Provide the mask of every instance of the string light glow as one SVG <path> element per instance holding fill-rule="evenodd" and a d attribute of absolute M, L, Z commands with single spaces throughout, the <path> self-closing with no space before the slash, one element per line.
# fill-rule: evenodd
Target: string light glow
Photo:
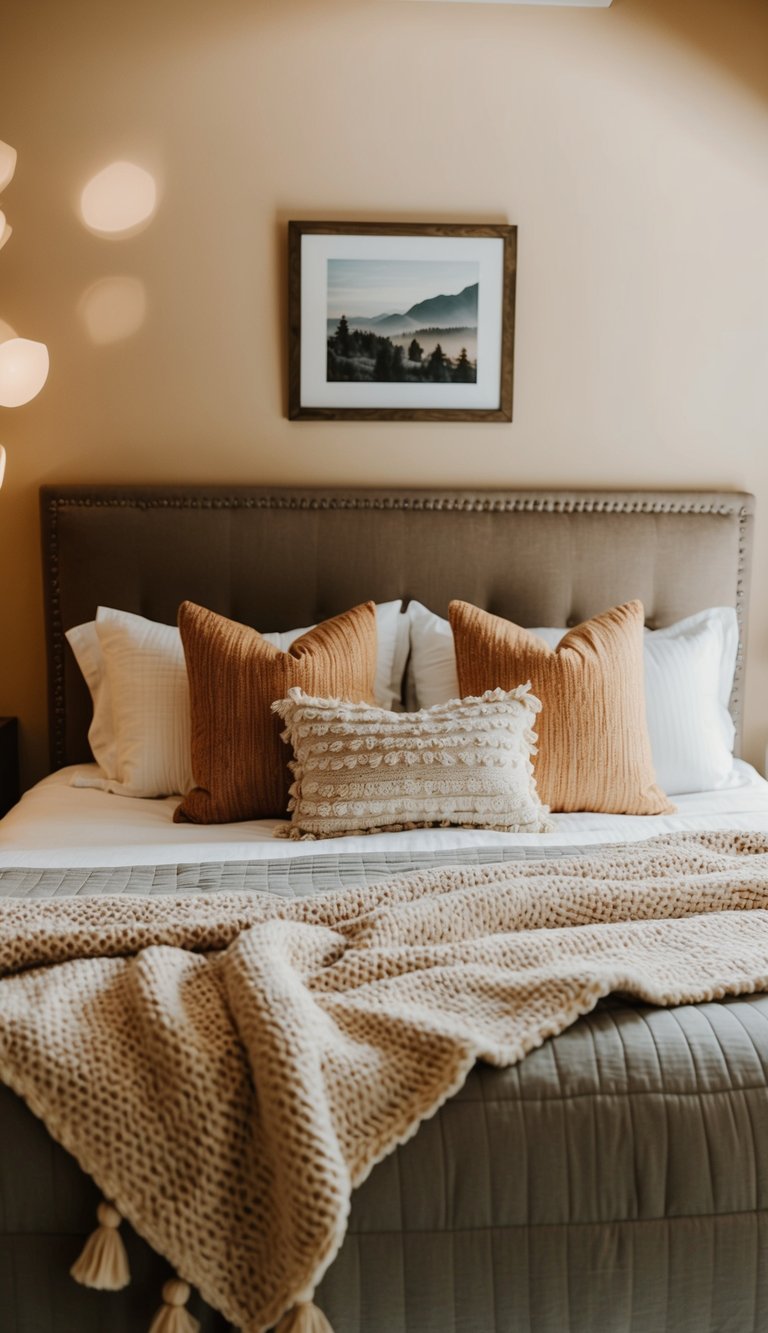
<path fill-rule="evenodd" d="M 16 407 L 24 405 L 37 395 L 45 384 L 49 369 L 49 359 L 47 347 L 42 343 L 22 338 L 12 338 L 0 344 L 0 407 Z"/>
<path fill-rule="evenodd" d="M 91 178 L 82 191 L 80 205 L 82 220 L 90 230 L 100 235 L 118 238 L 134 233 L 148 223 L 155 211 L 157 203 L 157 187 L 154 177 L 142 167 L 126 161 L 115 161 Z"/>

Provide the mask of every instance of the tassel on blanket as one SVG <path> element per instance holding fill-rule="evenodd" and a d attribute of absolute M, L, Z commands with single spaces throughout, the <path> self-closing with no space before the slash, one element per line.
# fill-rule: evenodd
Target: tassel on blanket
<path fill-rule="evenodd" d="M 126 1251 L 118 1229 L 122 1219 L 120 1212 L 104 1200 L 97 1209 L 99 1226 L 88 1239 L 81 1254 L 70 1270 L 71 1276 L 82 1285 L 101 1290 L 120 1290 L 130 1282 L 130 1273 Z"/>
<path fill-rule="evenodd" d="M 180 1279 L 172 1279 L 165 1283 L 162 1292 L 164 1304 L 156 1314 L 149 1329 L 149 1333 L 198 1333 L 201 1324 L 184 1308 L 190 1294 L 190 1286 Z"/>
<path fill-rule="evenodd" d="M 333 1333 L 333 1329 L 324 1315 L 312 1302 L 297 1304 L 282 1317 L 276 1328 L 275 1333 Z"/>

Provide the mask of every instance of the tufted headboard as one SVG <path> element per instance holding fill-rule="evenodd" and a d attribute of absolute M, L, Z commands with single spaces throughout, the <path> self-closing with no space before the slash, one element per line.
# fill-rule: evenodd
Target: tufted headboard
<path fill-rule="evenodd" d="M 92 618 L 101 603 L 174 624 L 179 603 L 188 598 L 260 629 L 279 630 L 310 624 L 366 600 L 417 599 L 443 615 L 451 598 L 461 598 L 525 625 L 571 625 L 622 601 L 641 598 L 650 628 L 663 626 L 711 605 L 735 605 L 741 625 L 741 645 L 731 706 L 740 740 L 742 684 L 754 503 L 749 494 L 725 492 L 565 491 L 425 491 L 419 490 L 279 489 L 239 486 L 46 486 L 40 492 L 49 677 L 51 759 L 54 767 L 88 759 L 89 698 L 63 634 L 68 628 Z"/>

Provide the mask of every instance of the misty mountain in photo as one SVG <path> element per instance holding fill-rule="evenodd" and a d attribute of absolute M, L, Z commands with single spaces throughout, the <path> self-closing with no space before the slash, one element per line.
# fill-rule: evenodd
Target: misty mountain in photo
<path fill-rule="evenodd" d="M 403 313 L 384 313 L 373 316 L 347 316 L 349 329 L 369 330 L 382 334 L 399 334 L 422 328 L 477 328 L 478 282 L 453 295 L 439 295 L 416 303 Z M 335 330 L 338 324 L 338 318 L 329 318 L 327 322 L 329 335 Z"/>

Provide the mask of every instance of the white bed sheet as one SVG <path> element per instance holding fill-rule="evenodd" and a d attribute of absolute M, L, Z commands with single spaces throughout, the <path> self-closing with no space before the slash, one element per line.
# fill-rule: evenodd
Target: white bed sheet
<path fill-rule="evenodd" d="M 717 791 L 676 797 L 677 812 L 672 815 L 645 817 L 579 813 L 554 816 L 555 830 L 548 834 L 506 834 L 488 830 L 430 829 L 319 841 L 291 841 L 273 836 L 281 821 L 272 820 L 210 826 L 172 823 L 172 815 L 179 798 L 153 800 L 135 799 L 70 785 L 75 772 L 95 772 L 95 766 L 63 769 L 34 786 L 0 824 L 0 868 L 21 867 L 47 868 L 171 864 L 188 864 L 202 861 L 272 859 L 329 853 L 391 851 L 426 852 L 472 846 L 492 847 L 506 845 L 579 846 L 612 841 L 634 841 L 668 832 L 730 829 L 768 831 L 768 783 L 750 766 L 737 760 L 731 786 Z"/>

